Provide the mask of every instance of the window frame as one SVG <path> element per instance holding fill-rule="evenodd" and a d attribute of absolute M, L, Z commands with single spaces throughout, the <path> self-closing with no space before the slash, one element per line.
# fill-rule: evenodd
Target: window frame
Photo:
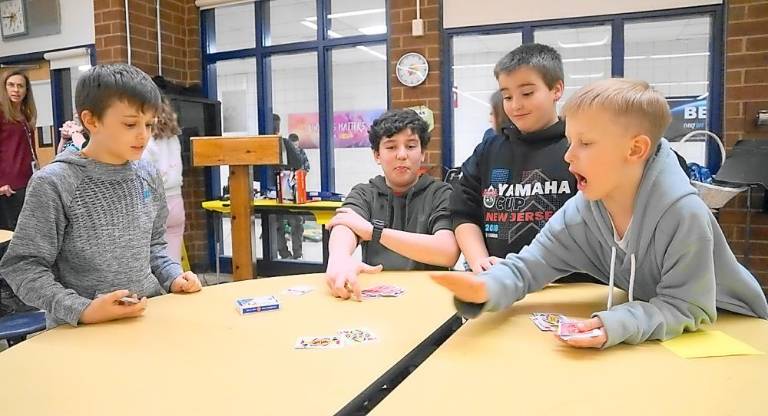
<path fill-rule="evenodd" d="M 465 35 L 493 35 L 517 32 L 522 33 L 523 44 L 534 42 L 534 30 L 564 28 L 585 27 L 609 23 L 611 27 L 611 77 L 620 77 L 624 75 L 624 27 L 626 23 L 705 16 L 710 17 L 710 33 L 709 46 L 710 56 L 708 72 L 709 85 L 708 106 L 708 116 L 709 130 L 721 137 L 723 129 L 724 59 L 724 35 L 723 4 L 712 5 L 663 10 L 537 21 L 499 24 L 444 29 L 441 37 L 442 53 L 441 72 L 443 76 L 441 88 L 442 107 L 441 111 L 443 135 L 451 140 L 442 140 L 442 161 L 444 173 L 453 167 L 454 151 L 452 93 L 454 79 L 452 67 L 453 61 L 453 37 Z M 708 143 L 708 165 L 719 169 L 720 160 L 717 154 L 716 144 Z"/>

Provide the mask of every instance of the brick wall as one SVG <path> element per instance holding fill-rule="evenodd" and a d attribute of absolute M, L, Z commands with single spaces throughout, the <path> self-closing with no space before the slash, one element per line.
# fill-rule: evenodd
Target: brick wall
<path fill-rule="evenodd" d="M 435 126 L 431 136 L 432 138 L 426 152 L 425 164 L 430 174 L 437 177 L 441 177 L 441 154 L 442 142 L 440 85 L 441 81 L 440 67 L 441 63 L 441 43 L 440 39 L 441 23 L 440 15 L 441 9 L 439 0 L 421 0 L 421 18 L 425 23 L 425 36 L 417 37 L 411 36 L 411 21 L 416 18 L 415 0 L 389 0 L 389 17 L 390 21 L 388 50 L 390 66 L 391 104 L 392 109 L 422 105 L 426 105 L 434 112 Z M 429 73 L 425 82 L 416 87 L 405 87 L 398 81 L 395 70 L 398 59 L 407 52 L 418 52 L 427 58 L 429 66 Z"/>
<path fill-rule="evenodd" d="M 725 69 L 726 73 L 724 128 L 725 146 L 730 149 L 739 139 L 768 139 L 768 130 L 757 130 L 754 126 L 755 109 L 768 109 L 768 1 L 748 0 L 732 0 L 727 2 L 726 51 Z M 768 289 L 768 215 L 761 212 L 763 205 L 763 191 L 753 192 L 752 205 L 752 225 L 750 269 L 760 280 L 764 290 Z M 735 253 L 742 261 L 745 247 L 746 213 L 746 195 L 741 195 L 720 212 L 720 223 Z"/>
<path fill-rule="evenodd" d="M 199 28 L 199 11 L 192 0 L 160 0 L 160 12 L 162 51 L 162 74 L 167 80 L 186 86 L 201 82 L 201 58 Z M 183 194 L 187 218 L 184 238 L 192 268 L 196 271 L 208 270 L 207 250 L 206 216 L 200 205 L 205 196 L 205 182 L 203 168 L 185 168 Z M 126 37 L 124 0 L 94 0 L 94 14 L 97 63 L 128 62 Z M 158 75 L 157 27 L 156 0 L 129 0 L 129 8 L 131 43 L 131 63 L 152 76 Z"/>
<path fill-rule="evenodd" d="M 201 82 L 199 32 L 199 12 L 193 0 L 161 0 L 162 60 L 163 76 L 169 80 L 184 85 Z M 97 63 L 127 62 L 128 55 L 126 44 L 125 12 L 123 0 L 94 0 L 94 14 Z M 156 1 L 152 0 L 129 0 L 129 15 L 131 23 L 131 63 L 153 76 L 158 75 L 157 54 Z"/>

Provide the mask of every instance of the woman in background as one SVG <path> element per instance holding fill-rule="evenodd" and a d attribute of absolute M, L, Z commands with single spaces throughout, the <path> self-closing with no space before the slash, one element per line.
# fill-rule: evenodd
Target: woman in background
<path fill-rule="evenodd" d="M 24 202 L 26 187 L 33 173 L 33 167 L 39 167 L 34 149 L 34 135 L 37 113 L 29 79 L 22 71 L 10 71 L 0 76 L 3 86 L 0 90 L 0 229 L 14 230 Z"/>

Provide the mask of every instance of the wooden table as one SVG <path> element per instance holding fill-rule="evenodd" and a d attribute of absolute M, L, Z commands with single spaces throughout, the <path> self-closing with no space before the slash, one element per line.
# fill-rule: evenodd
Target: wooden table
<path fill-rule="evenodd" d="M 3 243 L 7 242 L 11 240 L 14 233 L 12 231 L 0 229 L 0 244 Z"/>
<path fill-rule="evenodd" d="M 323 258 L 322 264 L 316 263 L 315 264 L 290 262 L 290 268 L 283 264 L 278 267 L 272 266 L 275 262 L 270 258 L 271 244 L 269 229 L 264 228 L 269 222 L 266 217 L 262 217 L 262 247 L 264 267 L 260 267 L 263 276 L 275 275 L 272 270 L 301 267 L 299 273 L 315 273 L 325 271 L 329 255 L 328 244 L 330 235 L 325 226 L 335 214 L 336 210 L 342 206 L 342 201 L 313 201 L 302 204 L 286 203 L 279 203 L 274 199 L 252 199 L 252 211 L 261 214 L 291 214 L 310 213 L 314 216 L 317 223 L 321 225 L 322 232 Z M 217 215 L 230 215 L 231 209 L 229 201 L 212 200 L 201 203 L 204 209 Z M 215 255 L 215 269 L 218 277 L 220 270 L 220 257 L 222 250 L 222 233 L 220 221 L 216 221 L 214 225 Z M 289 274 L 297 271 L 288 271 Z"/>
<path fill-rule="evenodd" d="M 254 199 L 252 203 L 252 207 L 255 212 L 285 213 L 286 211 L 297 213 L 311 213 L 315 218 L 317 223 L 321 225 L 326 225 L 335 214 L 335 211 L 342 206 L 342 202 L 338 201 L 313 201 L 302 204 L 286 203 L 279 203 L 274 199 Z M 202 207 L 206 210 L 228 215 L 231 208 L 228 201 L 214 200 L 202 202 Z"/>
<path fill-rule="evenodd" d="M 384 273 L 362 277 L 365 287 L 380 283 L 397 284 L 408 291 L 402 297 L 367 300 L 361 303 L 337 300 L 330 295 L 320 275 L 311 275 L 252 280 L 203 288 L 201 293 L 186 295 L 168 295 L 150 299 L 146 314 L 140 318 L 74 328 L 66 326 L 51 330 L 0 353 L 0 401 L 3 415 L 230 415 L 247 414 L 270 415 L 331 415 L 342 410 L 341 414 L 351 411 L 402 365 L 420 344 L 457 321 L 451 302 L 424 273 Z M 341 328 L 366 326 L 381 338 L 377 343 L 351 346 L 336 350 L 295 350 L 294 345 L 299 336 L 331 335 Z M 281 310 L 240 316 L 233 305 L 237 298 L 273 294 L 281 300 Z M 317 290 L 302 296 L 282 295 L 283 289 L 302 284 L 314 285 Z"/>
<path fill-rule="evenodd" d="M 530 295 L 507 311 L 485 315 L 464 325 L 372 411 L 371 415 L 565 415 L 764 415 L 768 410 L 768 355 L 682 359 L 655 341 L 635 346 L 622 344 L 603 351 L 573 349 L 555 340 L 553 335 L 538 330 L 527 316 L 533 312 L 555 312 L 574 317 L 588 317 L 591 312 L 604 309 L 608 287 L 589 284 L 556 285 Z M 764 352 L 768 352 L 768 321 L 723 313 L 712 327 L 749 344 Z"/>

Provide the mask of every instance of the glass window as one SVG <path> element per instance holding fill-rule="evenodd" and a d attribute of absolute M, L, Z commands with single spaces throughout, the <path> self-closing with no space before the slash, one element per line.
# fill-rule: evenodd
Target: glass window
<path fill-rule="evenodd" d="M 317 39 L 317 27 L 316 0 L 280 0 L 280 1 L 269 1 L 269 28 L 270 38 L 265 42 L 269 45 L 274 45 L 304 41 L 311 41 Z"/>
<path fill-rule="evenodd" d="M 210 52 L 219 52 L 256 47 L 255 26 L 255 7 L 253 3 L 246 3 L 237 5 L 222 7 L 217 7 L 214 9 L 215 29 L 215 42 L 211 46 L 213 50 Z"/>
<path fill-rule="evenodd" d="M 258 134 L 258 119 L 256 69 L 256 58 L 246 58 L 216 62 L 217 88 L 217 98 L 221 101 L 222 123 L 222 135 L 241 135 Z"/>
<path fill-rule="evenodd" d="M 256 69 L 256 58 L 246 58 L 216 62 L 216 81 L 217 97 L 221 104 L 222 135 L 231 136 L 254 135 L 258 134 L 258 111 Z M 222 256 L 232 256 L 231 231 L 231 222 L 229 217 L 223 217 L 221 222 Z M 262 247 L 258 239 L 253 237 L 258 236 L 261 228 L 261 216 L 255 216 L 252 221 L 253 258 L 262 258 Z M 220 166 L 219 171 L 222 194 L 224 186 L 228 185 L 229 166 Z"/>
<path fill-rule="evenodd" d="M 328 37 L 333 38 L 353 36 L 383 34 L 387 33 L 385 0 L 331 0 L 331 14 L 328 15 L 329 23 Z"/>
<path fill-rule="evenodd" d="M 646 80 L 666 96 L 672 112 L 673 119 L 664 136 L 673 142 L 679 140 L 688 133 L 694 130 L 709 129 L 709 124 L 707 115 L 708 105 L 710 52 L 709 48 L 711 23 L 709 17 L 691 17 L 691 18 L 625 23 L 625 77 Z M 706 165 L 707 157 L 707 137 L 703 136 L 680 143 L 673 143 L 673 147 L 688 161 Z"/>
<path fill-rule="evenodd" d="M 332 55 L 333 101 L 333 130 L 335 169 L 335 191 L 346 195 L 354 185 L 364 182 L 375 176 L 383 174 L 373 158 L 368 135 L 370 124 L 387 109 L 387 56 L 386 45 L 361 46 L 333 49 Z"/>
<path fill-rule="evenodd" d="M 491 94 L 499 88 L 493 73 L 494 66 L 501 57 L 522 44 L 522 36 L 519 32 L 499 35 L 479 35 L 457 36 L 453 38 L 453 110 L 454 166 L 459 166 L 469 157 L 476 146 L 481 140 L 485 131 L 491 127 L 490 116 L 491 107 L 489 102 Z"/>
<path fill-rule="evenodd" d="M 611 78 L 611 28 L 608 24 L 599 26 L 564 28 L 538 30 L 534 32 L 535 42 L 550 45 L 560 53 L 563 61 L 565 93 L 558 103 L 558 111 L 572 93 L 593 81 L 600 79 Z"/>
<path fill-rule="evenodd" d="M 279 130 L 281 136 L 287 138 L 293 135 L 297 136 L 299 149 L 305 153 L 309 161 L 309 169 L 306 182 L 308 191 L 320 191 L 320 174 L 318 96 L 317 52 L 306 53 L 277 55 L 269 57 L 271 66 L 273 112 L 280 116 L 281 122 Z M 300 257 L 305 261 L 322 262 L 322 240 L 318 241 L 313 237 L 319 229 L 312 216 L 285 215 L 275 217 L 271 227 L 272 259 L 287 258 L 286 246 L 292 257 Z M 302 234 L 303 244 L 294 245 L 294 241 Z M 295 253 L 299 246 L 303 249 L 301 253 Z M 299 233 L 295 230 L 302 228 L 304 233 Z M 290 238 L 291 244 L 286 243 Z"/>

